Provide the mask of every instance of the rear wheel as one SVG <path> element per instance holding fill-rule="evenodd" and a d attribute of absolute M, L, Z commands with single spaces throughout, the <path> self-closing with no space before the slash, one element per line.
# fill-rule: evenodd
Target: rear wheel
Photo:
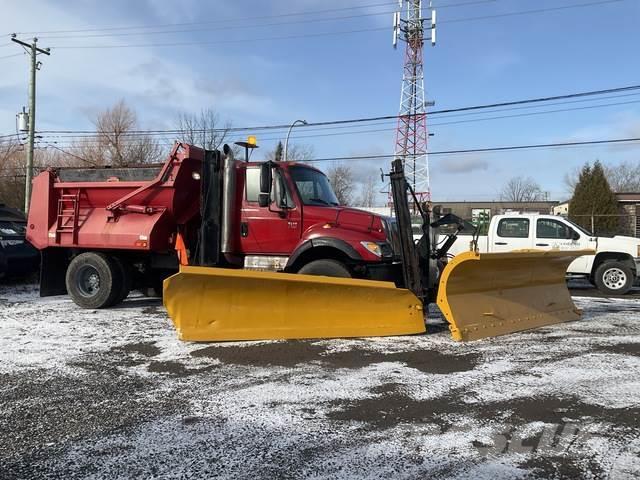
<path fill-rule="evenodd" d="M 351 278 L 352 276 L 348 268 L 342 263 L 336 260 L 328 259 L 324 259 L 320 260 L 317 260 L 310 262 L 302 267 L 298 272 L 299 274 L 323 276 L 343 278 Z"/>
<path fill-rule="evenodd" d="M 92 252 L 87 252 L 74 257 L 67 268 L 66 277 L 66 285 L 68 293 L 76 304 L 84 308 L 103 308 L 112 305 L 121 293 L 121 274 L 116 262 L 105 254 Z"/>
<path fill-rule="evenodd" d="M 632 269 L 626 264 L 618 261 L 607 261 L 599 265 L 596 270 L 594 280 L 598 289 L 605 294 L 623 295 L 629 291 L 633 285 L 634 277 Z"/>

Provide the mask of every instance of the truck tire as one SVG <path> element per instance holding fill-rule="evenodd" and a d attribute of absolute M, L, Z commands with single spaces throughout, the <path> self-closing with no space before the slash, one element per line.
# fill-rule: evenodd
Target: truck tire
<path fill-rule="evenodd" d="M 66 277 L 66 287 L 71 298 L 79 307 L 94 309 L 103 308 L 113 305 L 118 296 L 122 294 L 120 271 L 115 261 L 103 253 L 87 252 L 74 257 L 67 268 Z"/>
<path fill-rule="evenodd" d="M 117 257 L 111 257 L 111 258 L 118 270 L 121 279 L 120 286 L 120 290 L 118 294 L 114 300 L 113 305 L 117 305 L 123 301 L 127 298 L 131 290 L 132 286 L 132 275 L 131 268 L 121 259 Z"/>
<path fill-rule="evenodd" d="M 337 260 L 327 259 L 320 260 L 317 260 L 310 262 L 302 267 L 298 272 L 299 274 L 323 276 L 343 278 L 350 278 L 352 277 L 351 273 L 345 265 Z"/>
<path fill-rule="evenodd" d="M 632 269 L 626 263 L 615 261 L 605 261 L 596 268 L 594 280 L 598 290 L 606 294 L 623 295 L 627 293 L 633 285 L 634 277 Z"/>

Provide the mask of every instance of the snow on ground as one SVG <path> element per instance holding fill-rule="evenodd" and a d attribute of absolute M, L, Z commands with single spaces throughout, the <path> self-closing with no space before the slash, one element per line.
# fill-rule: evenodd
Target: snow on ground
<path fill-rule="evenodd" d="M 226 478 L 532 478 L 637 478 L 640 474 L 640 299 L 576 298 L 576 304 L 585 311 L 580 321 L 465 344 L 453 342 L 433 309 L 427 335 L 373 339 L 195 344 L 179 342 L 159 300 L 142 297 L 129 298 L 121 307 L 100 311 L 80 310 L 66 297 L 38 298 L 35 286 L 0 286 L 0 478 L 42 477 L 89 478 L 123 477 Z"/>

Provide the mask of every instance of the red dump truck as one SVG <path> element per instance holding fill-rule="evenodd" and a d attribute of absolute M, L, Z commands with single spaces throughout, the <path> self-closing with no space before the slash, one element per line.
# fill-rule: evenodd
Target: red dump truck
<path fill-rule="evenodd" d="M 122 301 L 132 288 L 161 287 L 162 280 L 177 271 L 180 262 L 331 276 L 393 280 L 399 275 L 393 244 L 394 223 L 391 219 L 339 205 L 327 177 L 320 171 L 307 164 L 274 162 L 259 163 L 236 161 L 227 147 L 224 152 L 209 151 L 177 142 L 164 164 L 127 168 L 48 168 L 34 179 L 26 239 L 42 252 L 41 296 L 68 293 L 78 305 L 89 308 L 107 307 Z"/>

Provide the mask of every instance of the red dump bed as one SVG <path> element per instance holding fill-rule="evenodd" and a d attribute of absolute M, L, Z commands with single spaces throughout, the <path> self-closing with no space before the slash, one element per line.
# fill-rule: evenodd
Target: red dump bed
<path fill-rule="evenodd" d="M 48 169 L 34 178 L 28 221 L 27 238 L 38 250 L 50 247 L 67 247 L 85 249 L 119 249 L 149 251 L 163 253 L 173 249 L 177 227 L 185 223 L 199 213 L 200 184 L 198 180 L 204 153 L 202 149 L 188 145 L 177 143 L 165 163 L 161 165 L 127 168 Z"/>

